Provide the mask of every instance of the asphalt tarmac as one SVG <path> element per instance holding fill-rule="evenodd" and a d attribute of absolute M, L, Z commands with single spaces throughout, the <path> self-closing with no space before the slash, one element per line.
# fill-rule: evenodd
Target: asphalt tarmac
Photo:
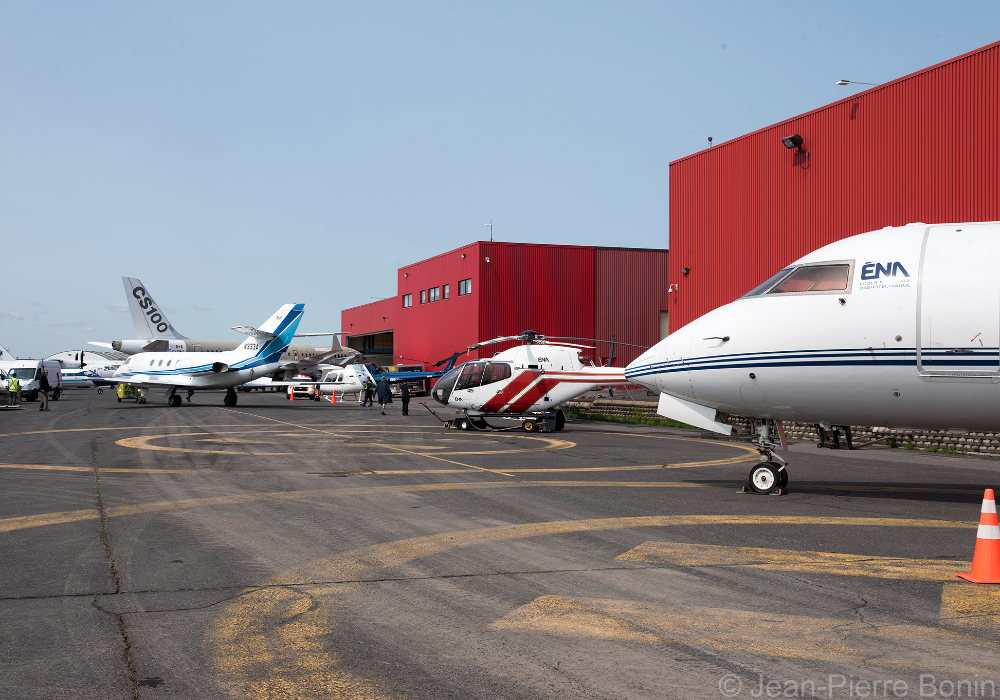
<path fill-rule="evenodd" d="M 41 417 L 33 404 L 0 413 L 0 621 L 0 698 L 411 698 L 460 698 L 995 697 L 1000 683 L 999 588 L 968 583 L 954 575 L 969 569 L 984 488 L 1000 486 L 998 461 L 874 448 L 836 453 L 803 442 L 789 450 L 789 494 L 759 497 L 737 493 L 758 456 L 745 445 L 704 439 L 686 430 L 576 421 L 557 434 L 481 433 L 446 430 L 414 400 L 407 418 L 394 403 L 386 416 L 352 403 L 289 402 L 278 394 L 239 394 L 239 405 L 225 409 L 221 393 L 197 394 L 194 402 L 170 409 L 156 394 L 143 406 L 91 390 L 70 390 Z"/>

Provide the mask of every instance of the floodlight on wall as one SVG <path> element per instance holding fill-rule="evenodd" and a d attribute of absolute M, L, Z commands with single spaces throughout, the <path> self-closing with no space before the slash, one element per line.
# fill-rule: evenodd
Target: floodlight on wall
<path fill-rule="evenodd" d="M 781 139 L 782 144 L 788 149 L 796 149 L 800 152 L 804 151 L 802 150 L 803 138 L 798 134 L 793 134 L 793 135 L 785 137 Z"/>
<path fill-rule="evenodd" d="M 681 269 L 682 274 L 687 275 L 689 274 L 691 268 L 689 267 L 685 267 Z"/>

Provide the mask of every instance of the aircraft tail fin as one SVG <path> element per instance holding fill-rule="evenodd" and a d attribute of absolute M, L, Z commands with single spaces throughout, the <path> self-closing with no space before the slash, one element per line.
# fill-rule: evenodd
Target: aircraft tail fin
<path fill-rule="evenodd" d="M 239 347 L 250 357 L 265 358 L 267 362 L 277 362 L 290 344 L 304 312 L 304 304 L 285 304 L 268 319 L 257 331 L 252 335 L 248 335 L 247 340 Z"/>
<path fill-rule="evenodd" d="M 185 339 L 186 337 L 178 333 L 167 319 L 164 312 L 148 293 L 139 279 L 123 276 L 122 280 L 126 290 L 126 295 L 134 326 L 137 339 Z"/>
<path fill-rule="evenodd" d="M 12 360 L 17 359 L 11 352 L 4 347 L 5 346 L 0 345 L 0 360 Z"/>

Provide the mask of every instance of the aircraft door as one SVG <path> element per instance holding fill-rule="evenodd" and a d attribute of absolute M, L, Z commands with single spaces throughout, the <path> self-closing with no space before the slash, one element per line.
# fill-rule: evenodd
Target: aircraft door
<path fill-rule="evenodd" d="M 480 404 L 478 397 L 486 363 L 482 362 L 468 362 L 463 367 L 453 391 L 451 400 L 459 407 L 468 409 L 477 408 Z"/>
<path fill-rule="evenodd" d="M 1000 276 L 996 272 L 996 261 L 1000 255 L 1000 234 L 995 226 L 930 226 L 925 232 L 921 253 L 917 299 L 917 368 L 921 377 L 981 377 L 985 382 L 1000 376 Z"/>

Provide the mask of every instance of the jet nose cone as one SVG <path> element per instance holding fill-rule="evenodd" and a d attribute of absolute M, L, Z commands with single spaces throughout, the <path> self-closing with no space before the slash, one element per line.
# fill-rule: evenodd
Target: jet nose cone
<path fill-rule="evenodd" d="M 645 352 L 628 365 L 625 371 L 625 375 L 628 380 L 650 390 L 658 392 L 656 365 L 657 350 L 661 344 L 659 344 Z"/>

